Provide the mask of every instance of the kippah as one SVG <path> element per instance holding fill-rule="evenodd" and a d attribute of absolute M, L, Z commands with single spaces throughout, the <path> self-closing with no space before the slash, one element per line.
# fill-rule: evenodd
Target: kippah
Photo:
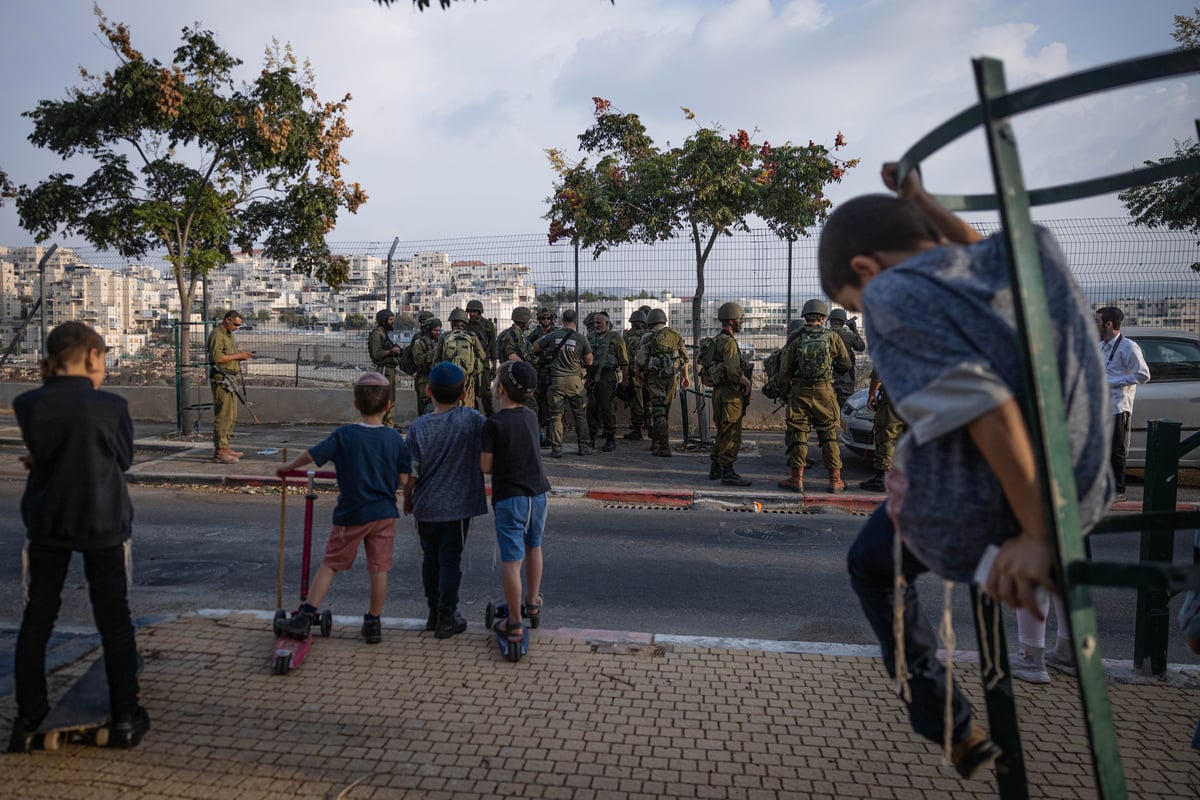
<path fill-rule="evenodd" d="M 502 369 L 506 382 L 515 387 L 528 391 L 534 391 L 537 387 L 537 370 L 533 365 L 522 360 L 504 362 Z"/>
<path fill-rule="evenodd" d="M 452 385 L 461 381 L 465 378 L 465 374 L 464 370 L 452 362 L 445 361 L 436 365 L 429 374 L 430 383 L 436 385 Z"/>
<path fill-rule="evenodd" d="M 373 371 L 368 371 L 359 376 L 355 382 L 354 386 L 388 386 L 389 382 L 384 374 Z"/>

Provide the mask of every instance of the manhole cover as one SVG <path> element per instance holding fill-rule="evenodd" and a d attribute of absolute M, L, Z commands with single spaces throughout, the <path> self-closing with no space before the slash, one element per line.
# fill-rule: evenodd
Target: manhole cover
<path fill-rule="evenodd" d="M 156 562 L 146 566 L 140 566 L 135 572 L 135 583 L 148 586 L 167 586 L 200 583 L 225 576 L 231 571 L 223 564 L 213 562 L 191 561 L 172 561 L 170 562 Z"/>
<path fill-rule="evenodd" d="M 781 524 L 779 525 L 768 525 L 748 526 L 735 528 L 734 533 L 740 537 L 765 541 L 784 542 L 792 542 L 817 536 L 818 532 L 814 529 L 804 526 Z"/>

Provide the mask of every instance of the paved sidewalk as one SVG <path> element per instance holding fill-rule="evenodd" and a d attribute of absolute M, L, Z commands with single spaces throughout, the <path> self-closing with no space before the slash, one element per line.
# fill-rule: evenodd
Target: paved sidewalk
<path fill-rule="evenodd" d="M 304 665 L 286 676 L 273 675 L 268 662 L 273 641 L 269 619 L 241 614 L 218 618 L 188 616 L 139 630 L 139 645 L 147 661 L 141 685 L 154 725 L 139 749 L 123 751 L 74 746 L 58 752 L 0 756 L 6 796 L 25 798 L 109 797 L 270 798 L 528 797 L 569 798 L 685 797 L 930 798 L 995 795 L 993 779 L 962 782 L 933 746 L 915 739 L 875 658 L 682 646 L 660 637 L 538 630 L 530 652 L 518 665 L 504 661 L 480 625 L 449 641 L 389 625 L 380 646 L 362 644 L 355 626 L 336 625 L 332 639 L 317 639 Z M 1110 689 L 1131 797 L 1193 798 L 1200 783 L 1200 758 L 1186 750 L 1200 702 L 1200 686 L 1112 685 Z M 1056 677 L 1050 686 L 1017 688 L 1033 797 L 1094 798 L 1095 794 L 1074 680 Z M 975 669 L 965 663 L 960 675 L 974 704 L 983 707 Z M 51 678 L 55 694 L 87 666 L 83 659 Z M 0 701 L 0 719 L 9 726 L 14 710 L 11 697 Z"/>

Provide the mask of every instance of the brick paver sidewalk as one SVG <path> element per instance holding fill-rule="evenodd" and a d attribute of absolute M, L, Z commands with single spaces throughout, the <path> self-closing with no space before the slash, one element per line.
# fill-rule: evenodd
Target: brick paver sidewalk
<path fill-rule="evenodd" d="M 387 630 L 380 646 L 362 644 L 355 629 L 336 626 L 332 639 L 317 639 L 304 666 L 284 677 L 270 672 L 271 624 L 242 614 L 218 619 L 189 616 L 139 630 L 139 644 L 147 662 L 141 685 L 154 725 L 141 747 L 129 752 L 76 746 L 58 752 L 0 756 L 4 795 L 21 798 L 191 797 L 456 798 L 496 796 L 583 798 L 666 797 L 904 797 L 995 796 L 992 780 L 961 782 L 935 749 L 914 737 L 875 659 L 598 642 L 538 631 L 529 655 L 517 665 L 502 661 L 491 638 L 475 625 L 467 634 L 443 641 L 413 630 Z M 1197 797 L 1200 758 L 1186 749 L 1200 704 L 1200 689 L 1160 685 L 1110 686 L 1131 795 L 1146 798 Z M 1033 796 L 1094 798 L 1089 757 L 1073 680 L 1057 677 L 1050 687 L 1017 686 Z M 960 674 L 976 707 L 983 708 L 975 668 L 965 663 Z M 53 676 L 52 692 L 58 692 L 86 666 L 83 661 Z M 12 697 L 0 701 L 0 720 L 8 730 L 14 711 Z"/>

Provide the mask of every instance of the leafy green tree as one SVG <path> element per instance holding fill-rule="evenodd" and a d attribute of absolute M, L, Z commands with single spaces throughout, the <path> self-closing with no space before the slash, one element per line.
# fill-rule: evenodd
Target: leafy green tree
<path fill-rule="evenodd" d="M 262 308 L 257 311 L 255 316 L 257 321 L 263 323 L 271 321 L 272 316 L 270 310 L 265 308 Z"/>
<path fill-rule="evenodd" d="M 400 330 L 415 330 L 418 326 L 417 318 L 413 314 L 406 312 L 401 312 L 397 314 L 395 327 Z"/>
<path fill-rule="evenodd" d="M 840 159 L 824 146 L 810 141 L 806 146 L 754 144 L 745 129 L 727 137 L 719 126 L 699 127 L 680 146 L 662 150 L 655 145 L 637 115 L 619 112 L 605 99 L 593 97 L 595 123 L 579 136 L 581 150 L 596 157 L 594 165 L 586 158 L 571 167 L 558 149 L 546 151 L 558 177 L 552 197 L 547 198 L 550 243 L 565 239 L 592 249 L 594 257 L 617 245 L 634 242 L 651 244 L 687 233 L 695 248 L 696 284 L 692 306 L 693 344 L 699 341 L 705 265 L 719 236 L 749 229 L 748 218 L 753 215 L 763 219 L 775 234 L 794 241 L 827 216 L 831 204 L 824 194 L 825 186 L 839 181 L 858 161 Z M 839 132 L 832 149 L 836 152 L 847 144 Z M 694 121 L 695 115 L 684 107 L 686 118 Z"/>
<path fill-rule="evenodd" d="M 319 100 L 310 64 L 299 64 L 290 47 L 273 42 L 253 83 L 239 83 L 233 75 L 242 62 L 221 48 L 213 31 L 185 27 L 172 61 L 165 64 L 135 49 L 127 25 L 110 23 L 96 7 L 100 32 L 116 56 L 117 66 L 99 77 L 81 69 L 83 86 L 72 89 L 65 100 L 43 100 L 25 115 L 34 122 L 30 141 L 67 159 L 83 157 L 96 169 L 79 183 L 71 173 L 54 174 L 32 189 L 21 187 L 16 203 L 22 225 L 41 242 L 58 233 L 80 236 L 95 246 L 132 258 L 165 248 L 177 285 L 184 320 L 190 316 L 200 276 L 231 261 L 234 248 L 246 250 L 259 243 L 266 258 L 295 259 L 296 269 L 338 287 L 348 276 L 347 260 L 333 257 L 324 241 L 342 207 L 353 212 L 367 199 L 359 185 L 342 180 L 340 144 L 353 133 L 344 119 L 350 95 L 330 104 Z"/>
<path fill-rule="evenodd" d="M 365 315 L 358 313 L 351 313 L 346 315 L 343 325 L 346 330 L 363 330 L 368 327 L 369 322 Z"/>
<path fill-rule="evenodd" d="M 1133 187 L 1117 195 L 1134 219 L 1134 223 L 1145 227 L 1187 231 L 1197 236 L 1200 246 L 1200 174 L 1193 172 L 1154 183 Z M 1175 29 L 1172 36 L 1180 45 L 1180 49 L 1200 48 L 1200 8 L 1191 17 L 1175 16 Z M 1200 158 L 1200 143 L 1189 139 L 1175 144 L 1175 155 L 1154 161 L 1143 162 L 1145 166 L 1168 164 L 1186 159 Z M 1191 264 L 1192 270 L 1200 272 L 1200 260 Z"/>
<path fill-rule="evenodd" d="M 6 200 L 15 198 L 17 195 L 17 189 L 11 182 L 4 170 L 0 169 L 0 208 L 4 205 Z"/>

